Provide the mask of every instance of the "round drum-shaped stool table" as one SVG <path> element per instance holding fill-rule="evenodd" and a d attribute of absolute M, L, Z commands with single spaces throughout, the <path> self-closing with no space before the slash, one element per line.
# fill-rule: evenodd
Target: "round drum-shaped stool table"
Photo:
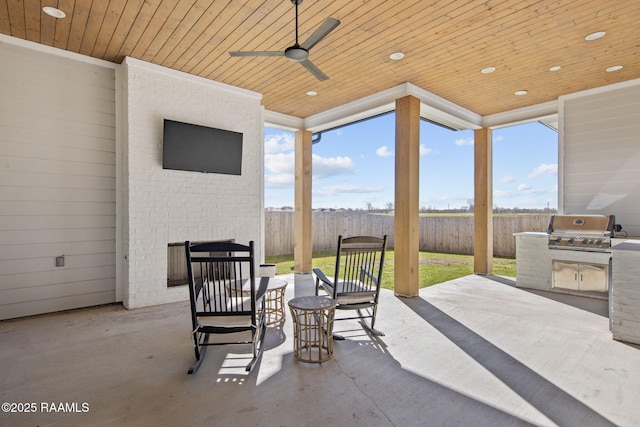
<path fill-rule="evenodd" d="M 287 280 L 271 278 L 269 276 L 267 288 L 265 294 L 265 322 L 266 326 L 271 326 L 279 324 L 285 320 L 286 316 L 286 312 L 284 306 L 284 297 L 287 284 Z M 251 294 L 250 282 L 246 279 L 242 287 L 242 296 L 250 296 Z M 257 278 L 255 286 L 257 292 L 261 278 Z"/>
<path fill-rule="evenodd" d="M 286 314 L 284 306 L 284 297 L 287 284 L 287 281 L 280 279 L 269 278 L 269 282 L 265 296 L 265 321 L 267 326 L 271 326 L 279 324 L 285 320 Z"/>
<path fill-rule="evenodd" d="M 288 303 L 292 316 L 294 328 L 294 356 L 296 360 L 311 363 L 321 363 L 330 359 L 333 354 L 333 344 L 332 333 L 336 303 L 332 298 L 318 296 L 304 296 L 292 299 Z"/>

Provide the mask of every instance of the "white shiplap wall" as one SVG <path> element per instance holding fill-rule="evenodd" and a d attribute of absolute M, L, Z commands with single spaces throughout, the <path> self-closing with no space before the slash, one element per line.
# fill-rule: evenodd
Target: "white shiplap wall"
<path fill-rule="evenodd" d="M 605 87 L 560 98 L 560 131 L 562 144 L 560 154 L 561 185 L 559 205 L 564 214 L 616 214 L 616 220 L 630 236 L 640 236 L 640 79 L 625 83 Z"/>
<path fill-rule="evenodd" d="M 0 185 L 0 319 L 16 317 L 112 302 L 115 298 L 115 67 L 99 65 L 0 40 Z M 55 256 L 65 256 L 65 267 L 55 267 Z"/>

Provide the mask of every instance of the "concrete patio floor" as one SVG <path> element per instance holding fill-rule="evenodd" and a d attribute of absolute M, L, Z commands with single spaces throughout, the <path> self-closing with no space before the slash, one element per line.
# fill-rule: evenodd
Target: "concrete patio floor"
<path fill-rule="evenodd" d="M 334 359 L 319 366 L 293 361 L 290 316 L 282 328 L 269 328 L 264 355 L 252 374 L 243 371 L 248 355 L 246 346 L 211 347 L 197 375 L 186 375 L 193 360 L 188 303 L 178 303 L 129 311 L 118 304 L 0 322 L 0 401 L 37 404 L 35 413 L 0 412 L 0 426 L 92 425 L 304 426 L 576 426 L 640 426 L 640 347 L 612 340 L 604 301 L 531 292 L 513 287 L 508 280 L 495 277 L 469 276 L 420 290 L 420 298 L 395 298 L 390 290 L 382 293 L 377 325 L 387 336 L 372 339 L 353 321 L 336 322 L 335 328 L 348 338 L 335 343 Z M 287 298 L 311 292 L 311 275 L 288 275 Z M 60 410 L 60 402 L 73 412 L 45 412 L 43 406 Z"/>

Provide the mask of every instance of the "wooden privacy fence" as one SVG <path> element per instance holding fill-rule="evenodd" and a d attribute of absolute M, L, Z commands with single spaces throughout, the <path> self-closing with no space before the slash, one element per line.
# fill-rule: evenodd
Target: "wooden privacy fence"
<path fill-rule="evenodd" d="M 335 250 L 338 235 L 348 236 L 361 235 L 389 235 L 388 248 L 394 248 L 394 219 L 392 215 L 377 214 L 355 211 L 314 211 L 312 216 L 313 250 Z M 449 216 L 432 216 L 420 217 L 420 250 L 427 251 L 472 255 L 473 251 L 473 216 L 453 215 Z M 494 238 L 494 257 L 515 258 L 515 240 L 514 233 L 529 231 L 547 231 L 550 214 L 514 214 L 512 215 L 496 215 L 493 220 Z M 265 211 L 265 255 L 269 256 L 293 253 L 294 237 L 294 213 L 290 211 Z"/>

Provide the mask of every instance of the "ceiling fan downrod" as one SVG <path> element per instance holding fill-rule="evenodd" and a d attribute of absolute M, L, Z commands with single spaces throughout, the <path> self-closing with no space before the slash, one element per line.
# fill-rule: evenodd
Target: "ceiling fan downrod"
<path fill-rule="evenodd" d="M 304 61 L 308 59 L 309 53 L 307 49 L 300 47 L 298 39 L 299 35 L 298 22 L 298 7 L 302 2 L 302 0 L 290 0 L 295 6 L 295 44 L 285 49 L 284 55 L 288 59 L 295 62 L 300 62 Z"/>

